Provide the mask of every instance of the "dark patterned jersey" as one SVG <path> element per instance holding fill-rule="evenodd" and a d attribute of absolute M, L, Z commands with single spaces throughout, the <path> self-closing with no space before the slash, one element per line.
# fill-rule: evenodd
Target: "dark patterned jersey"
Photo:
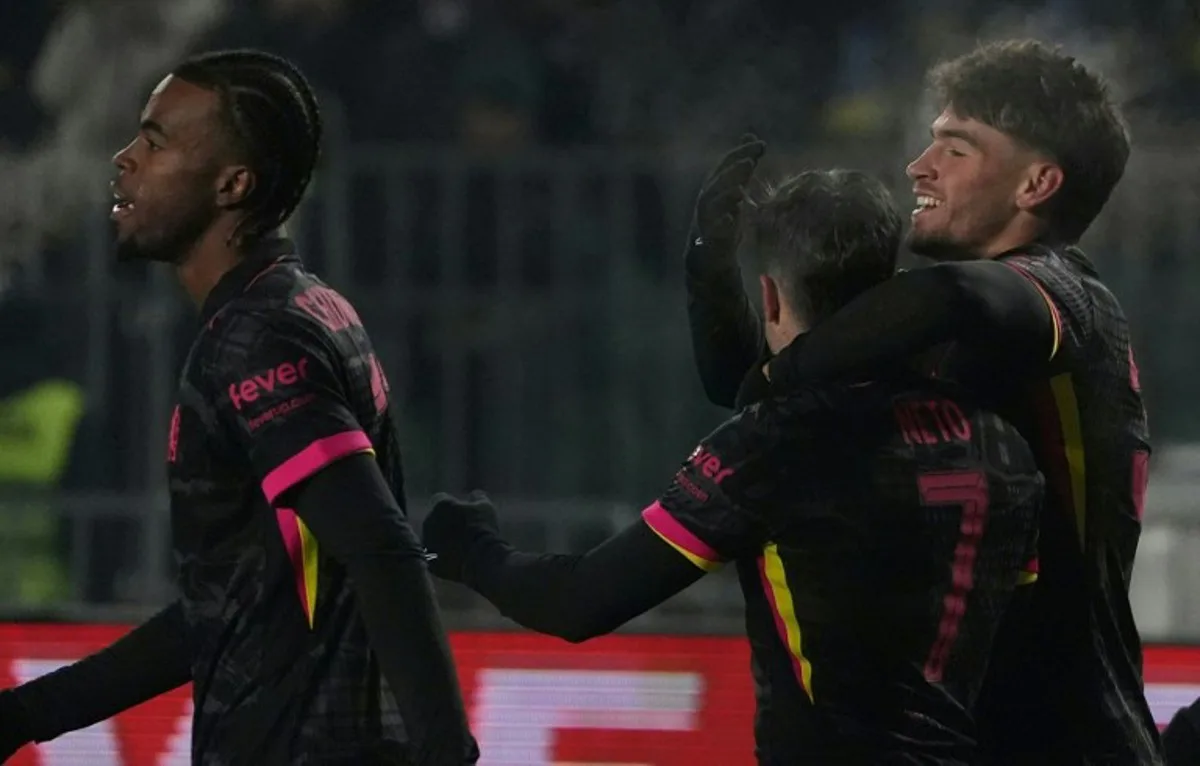
<path fill-rule="evenodd" d="M 735 560 L 744 594 L 757 697 L 756 738 L 759 761 L 766 766 L 802 764 L 974 763 L 976 742 L 970 710 L 983 678 L 993 632 L 1015 587 L 1035 577 L 1024 568 L 1034 557 L 1042 484 L 1030 448 L 1013 427 L 937 382 L 905 380 L 808 390 L 748 407 L 701 442 L 665 494 L 642 515 L 658 535 L 703 570 Z"/>
<path fill-rule="evenodd" d="M 406 737 L 391 694 L 386 689 L 343 567 L 326 554 L 294 511 L 278 502 L 288 490 L 339 458 L 371 450 L 398 500 L 403 504 L 403 485 L 397 439 L 389 412 L 387 384 L 356 311 L 338 294 L 304 270 L 286 239 L 267 242 L 223 278 L 203 305 L 203 327 L 186 357 L 168 447 L 173 537 L 183 602 L 194 650 L 193 763 L 215 766 L 350 763 L 366 765 L 396 763 Z"/>
<path fill-rule="evenodd" d="M 1006 391 L 1000 409 L 1028 438 L 1047 481 L 1047 502 L 1040 529 L 1040 578 L 1037 586 L 1021 593 L 1001 632 L 979 712 L 991 750 L 1003 762 L 1033 763 L 1031 752 L 1044 754 L 1036 763 L 1158 764 L 1157 730 L 1143 693 L 1141 646 L 1127 594 L 1140 531 L 1149 453 L 1147 422 L 1124 313 L 1081 251 L 1071 248 L 1055 251 L 1041 247 L 1000 259 L 1029 279 L 1047 301 L 1054 319 L 1056 340 L 1045 376 L 1033 388 Z M 973 360 L 950 358 L 948 371 L 962 379 L 972 375 Z"/>

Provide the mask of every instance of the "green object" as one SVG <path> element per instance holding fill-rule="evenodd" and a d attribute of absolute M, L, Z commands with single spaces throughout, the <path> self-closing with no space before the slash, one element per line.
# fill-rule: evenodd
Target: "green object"
<path fill-rule="evenodd" d="M 47 379 L 0 402 L 0 489 L 6 497 L 0 501 L 0 601 L 27 607 L 51 604 L 69 598 L 70 590 L 67 562 L 60 535 L 61 518 L 51 496 L 67 467 L 72 445 L 85 406 L 82 388 L 71 382 L 58 379 Z"/>
<path fill-rule="evenodd" d="M 84 400 L 82 389 L 71 381 L 50 378 L 0 402 L 0 483 L 46 488 L 55 486 L 65 470 L 78 424 L 83 414 Z"/>

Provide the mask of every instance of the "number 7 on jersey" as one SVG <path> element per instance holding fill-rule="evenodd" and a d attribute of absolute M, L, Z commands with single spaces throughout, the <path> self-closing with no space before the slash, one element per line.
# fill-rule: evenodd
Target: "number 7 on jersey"
<path fill-rule="evenodd" d="M 965 613 L 967 599 L 973 587 L 975 563 L 987 519 L 989 496 L 986 476 L 979 470 L 925 473 L 917 477 L 921 501 L 926 507 L 956 505 L 961 507 L 959 534 L 953 556 L 951 585 L 943 600 L 943 610 L 936 636 L 926 661 L 923 675 L 932 682 L 940 681 L 958 633 L 961 621 Z"/>

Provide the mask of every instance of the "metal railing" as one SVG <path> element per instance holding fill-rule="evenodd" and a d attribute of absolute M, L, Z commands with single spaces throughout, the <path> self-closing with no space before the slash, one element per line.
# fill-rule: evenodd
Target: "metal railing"
<path fill-rule="evenodd" d="M 452 150 L 350 145 L 341 140 L 333 118 L 326 164 L 292 229 L 308 263 L 357 305 L 392 381 L 414 509 L 434 490 L 465 491 L 478 485 L 507 500 L 504 514 L 517 536 L 535 547 L 580 548 L 628 520 L 663 488 L 679 462 L 724 415 L 706 402 L 695 374 L 686 323 L 679 259 L 694 190 L 712 156 L 610 150 L 537 151 L 502 159 L 472 157 Z M 168 269 L 121 268 L 110 261 L 107 225 L 97 218 L 78 247 L 41 268 L 65 319 L 78 325 L 80 372 L 96 422 L 84 435 L 84 455 L 112 456 L 120 495 L 66 497 L 58 507 L 70 519 L 118 514 L 133 520 L 137 542 L 119 577 L 118 600 L 134 605 L 158 603 L 170 589 L 164 447 L 178 367 L 194 329 L 191 309 L 182 303 Z M 1200 158 L 1165 148 L 1142 150 L 1086 244 L 1125 303 L 1139 339 L 1139 359 L 1156 429 L 1180 440 L 1200 439 L 1200 414 L 1187 387 L 1200 361 L 1190 342 L 1200 307 L 1190 296 L 1199 275 L 1196 187 Z M 730 631 L 740 620 L 740 603 L 731 577 L 725 576 L 678 600 L 645 623 Z M 879 173 L 905 198 L 901 147 L 856 147 L 773 153 L 773 167 L 854 166 Z M 1200 603 L 1159 580 L 1143 589 L 1155 631 L 1200 639 L 1200 621 L 1179 615 L 1200 612 Z M 85 592 L 97 539 L 94 523 L 73 524 L 70 568 L 75 596 Z M 1174 539 L 1200 540 L 1187 511 L 1159 520 L 1152 499 L 1147 524 Z M 472 601 L 452 594 L 446 600 L 463 620 L 491 619 Z M 1190 543 L 1170 547 L 1172 561 L 1199 551 Z M 1163 566 L 1153 565 L 1145 576 L 1162 579 Z"/>

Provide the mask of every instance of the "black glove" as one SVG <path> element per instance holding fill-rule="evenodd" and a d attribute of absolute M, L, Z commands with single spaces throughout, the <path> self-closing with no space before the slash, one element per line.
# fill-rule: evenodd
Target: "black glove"
<path fill-rule="evenodd" d="M 766 144 L 753 134 L 742 135 L 738 146 L 726 154 L 703 183 L 696 202 L 685 258 L 685 266 L 691 271 L 701 273 L 736 268 L 736 244 L 741 206 L 746 196 L 746 189 L 766 148 Z"/>
<path fill-rule="evenodd" d="M 4 763 L 25 745 L 30 743 L 34 740 L 30 734 L 25 709 L 17 699 L 12 690 L 0 691 L 0 764 Z"/>
<path fill-rule="evenodd" d="M 429 560 L 429 569 L 437 577 L 458 582 L 465 582 L 465 569 L 472 548 L 481 542 L 491 541 L 500 539 L 496 510 L 485 493 L 475 489 L 464 501 L 445 493 L 437 493 L 432 499 L 432 509 L 423 522 L 422 533 L 423 543 L 434 557 Z"/>

